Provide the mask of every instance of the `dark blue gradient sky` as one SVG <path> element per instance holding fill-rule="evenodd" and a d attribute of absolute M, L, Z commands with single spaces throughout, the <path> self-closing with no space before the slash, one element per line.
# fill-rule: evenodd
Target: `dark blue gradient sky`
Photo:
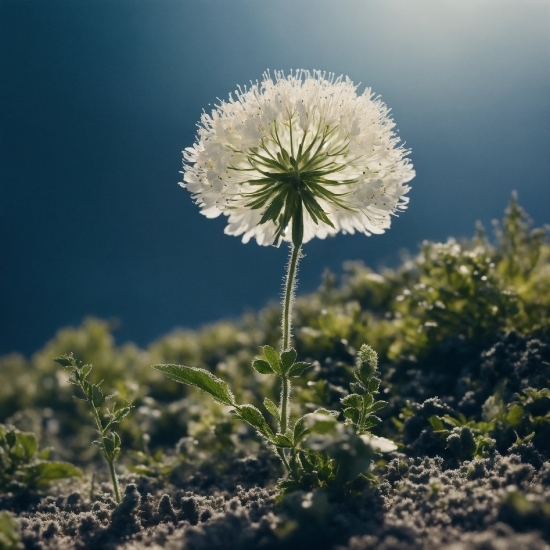
<path fill-rule="evenodd" d="M 30 354 L 64 325 L 79 323 L 87 315 L 119 319 L 118 340 L 133 340 L 142 345 L 177 326 L 193 327 L 264 305 L 279 293 L 287 249 L 262 248 L 223 234 L 224 219 L 209 220 L 200 215 L 185 189 L 178 187 L 181 149 L 192 144 L 200 111 L 248 80 L 260 78 L 264 69 L 317 68 L 345 75 L 374 89 L 390 107 L 417 171 L 409 208 L 383 237 L 343 236 L 307 244 L 300 276 L 302 293 L 318 287 L 325 266 L 339 273 L 343 260 L 360 259 L 372 266 L 395 263 L 400 249 L 416 250 L 420 241 L 472 234 L 475 221 L 501 217 L 512 190 L 517 188 L 521 203 L 539 225 L 550 221 L 550 74 L 549 2 L 540 0 L 440 0 L 264 0 L 89 0 L 0 0 L 0 354 L 16 350 Z"/>

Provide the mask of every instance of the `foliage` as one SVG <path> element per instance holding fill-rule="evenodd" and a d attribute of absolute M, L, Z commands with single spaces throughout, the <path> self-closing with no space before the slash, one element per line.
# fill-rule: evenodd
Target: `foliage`
<path fill-rule="evenodd" d="M 91 414 L 94 419 L 100 439 L 92 442 L 102 450 L 103 455 L 109 466 L 116 500 L 120 503 L 121 499 L 118 484 L 114 467 L 114 463 L 121 450 L 121 439 L 117 432 L 113 431 L 113 426 L 122 422 L 130 412 L 132 405 L 126 401 L 123 406 L 118 408 L 114 404 L 111 409 L 105 406 L 106 402 L 113 398 L 114 394 L 105 396 L 99 384 L 92 383 L 87 379 L 92 369 L 92 365 L 79 365 L 72 355 L 68 354 L 53 358 L 56 362 L 71 371 L 69 382 L 79 388 L 91 409 Z M 102 406 L 104 410 L 102 415 Z"/>
<path fill-rule="evenodd" d="M 523 371 L 511 372 L 529 350 L 519 349 L 513 359 L 505 335 L 513 329 L 520 339 L 536 338 L 543 342 L 550 336 L 550 245 L 543 229 L 534 229 L 514 196 L 492 239 L 479 229 L 471 240 L 424 243 L 419 254 L 405 258 L 399 267 L 375 272 L 360 263 L 348 263 L 342 280 L 328 273 L 318 291 L 296 299 L 294 345 L 297 355 L 313 366 L 293 380 L 294 398 L 289 412 L 294 419 L 320 409 L 337 410 L 355 376 L 353 367 L 357 351 L 366 340 L 379 354 L 381 376 L 380 392 L 389 405 L 375 414 L 381 418 L 380 433 L 398 442 L 402 452 L 417 456 L 424 448 L 407 439 L 409 428 L 404 428 L 409 413 L 434 445 L 433 451 L 457 459 L 440 434 L 435 434 L 428 420 L 431 416 L 451 417 L 463 424 L 455 427 L 444 420 L 444 430 L 471 429 L 474 435 L 497 440 L 495 448 L 503 454 L 520 438 L 519 450 L 532 444 L 541 451 L 548 447 L 547 398 L 528 394 L 548 388 L 548 377 L 535 354 Z M 226 456 L 253 453 L 258 445 L 248 428 L 226 416 L 225 405 L 202 399 L 192 386 L 183 387 L 149 366 L 153 364 L 186 364 L 205 370 L 230 383 L 235 402 L 250 405 L 261 411 L 269 428 L 277 435 L 277 394 L 282 380 L 278 374 L 266 375 L 250 367 L 258 347 L 266 343 L 276 349 L 280 339 L 280 307 L 273 303 L 257 313 L 248 313 L 236 322 L 222 321 L 196 330 L 176 330 L 142 349 L 133 344 L 116 345 L 112 323 L 88 318 L 80 327 L 64 329 L 29 359 L 15 353 L 0 358 L 0 417 L 26 432 L 35 432 L 44 446 L 54 446 L 61 459 L 87 466 L 98 455 L 89 444 L 94 434 L 87 403 L 74 399 L 65 374 L 50 358 L 73 351 L 75 360 L 95 366 L 86 379 L 115 389 L 120 397 L 135 404 L 134 421 L 118 424 L 117 431 L 124 447 L 145 455 L 126 453 L 119 460 L 137 466 L 142 463 L 150 475 L 161 475 L 167 462 L 174 470 L 210 459 L 222 468 Z M 416 409 L 427 399 L 439 395 L 451 410 L 422 413 Z M 524 412 L 518 424 L 513 426 L 504 419 L 515 404 Z M 484 420 L 482 408 L 488 413 L 491 395 L 502 410 L 491 420 Z M 468 408 L 465 395 L 475 393 Z M 481 427 L 484 422 L 493 424 L 489 431 Z M 174 449 L 182 438 L 189 443 Z M 550 457 L 550 448 L 542 456 Z"/>
<path fill-rule="evenodd" d="M 153 367 L 177 382 L 194 386 L 209 394 L 216 402 L 233 408 L 232 414 L 251 425 L 277 454 L 287 469 L 288 477 L 278 484 L 282 490 L 309 490 L 315 488 L 328 488 L 335 492 L 342 492 L 346 485 L 368 471 L 375 454 L 369 438 L 362 438 L 374 424 L 373 414 L 387 403 L 382 401 L 374 402 L 373 394 L 377 392 L 380 380 L 374 377 L 377 366 L 377 354 L 365 344 L 357 355 L 357 382 L 352 383 L 352 388 L 361 394 L 351 394 L 341 402 L 348 407 L 344 410 L 345 424 L 354 426 L 355 430 L 348 429 L 337 422 L 339 412 L 320 408 L 302 416 L 292 425 L 287 405 L 291 378 L 298 378 L 312 365 L 306 362 L 296 362 L 297 353 L 292 347 L 280 353 L 267 344 L 262 349 L 265 359 L 255 358 L 251 365 L 258 373 L 279 378 L 283 389 L 279 406 L 266 397 L 264 401 L 264 408 L 272 416 L 276 429 L 272 428 L 261 411 L 252 404 L 237 404 L 233 394 L 225 382 L 208 371 L 200 368 L 177 365 L 154 365 Z"/>
<path fill-rule="evenodd" d="M 7 493 L 17 493 L 26 490 L 36 490 L 55 480 L 76 476 L 81 477 L 82 473 L 80 469 L 66 462 L 54 461 L 49 460 L 50 449 L 39 450 L 37 439 L 33 433 L 23 432 L 11 426 L 0 424 L 0 491 Z"/>
<path fill-rule="evenodd" d="M 23 550 L 24 546 L 21 542 L 16 523 L 13 517 L 10 513 L 4 511 L 0 511 L 0 550 Z"/>

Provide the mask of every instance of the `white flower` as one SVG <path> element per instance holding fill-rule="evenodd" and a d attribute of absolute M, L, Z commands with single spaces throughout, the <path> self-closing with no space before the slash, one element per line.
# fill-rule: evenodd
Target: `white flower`
<path fill-rule="evenodd" d="M 323 238 L 338 233 L 382 233 L 391 225 L 391 215 L 406 208 L 410 181 L 415 173 L 404 149 L 393 131 L 394 123 L 385 104 L 368 89 L 358 96 L 357 87 L 349 78 L 317 71 L 298 70 L 286 76 L 283 72 L 265 73 L 261 82 L 238 90 L 216 106 L 211 114 L 205 113 L 201 116 L 196 144 L 184 151 L 184 181 L 180 184 L 189 190 L 204 215 L 213 218 L 223 214 L 229 217 L 224 233 L 242 236 L 243 243 L 255 238 L 260 245 L 278 244 L 280 239 L 299 245 L 315 237 Z"/>

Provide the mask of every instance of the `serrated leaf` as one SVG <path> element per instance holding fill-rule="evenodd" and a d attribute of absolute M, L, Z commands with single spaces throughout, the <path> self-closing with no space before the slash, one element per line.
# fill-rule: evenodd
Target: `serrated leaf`
<path fill-rule="evenodd" d="M 345 418 L 349 419 L 350 420 L 356 425 L 359 420 L 360 416 L 360 412 L 356 409 L 351 407 L 344 409 L 343 413 Z"/>
<path fill-rule="evenodd" d="M 240 406 L 236 406 L 236 415 L 244 420 L 257 429 L 260 434 L 272 441 L 274 438 L 274 434 L 269 426 L 260 410 L 252 405 L 246 404 Z"/>
<path fill-rule="evenodd" d="M 54 361 L 63 366 L 66 367 L 76 366 L 76 363 L 72 355 L 64 355 L 53 358 Z"/>
<path fill-rule="evenodd" d="M 292 366 L 288 371 L 287 375 L 290 377 L 298 377 L 302 375 L 304 371 L 313 366 L 311 363 L 305 362 L 297 362 L 292 365 Z"/>
<path fill-rule="evenodd" d="M 303 450 L 299 450 L 298 452 L 298 456 L 302 465 L 303 468 L 306 472 L 311 473 L 313 472 L 315 468 L 315 464 L 313 460 L 310 460 L 310 457 L 309 457 L 307 452 Z"/>
<path fill-rule="evenodd" d="M 294 364 L 296 360 L 296 355 L 297 357 L 296 351 L 292 348 L 284 351 L 281 354 L 282 373 L 285 375 Z"/>
<path fill-rule="evenodd" d="M 234 397 L 228 386 L 225 382 L 208 371 L 200 368 L 175 365 L 152 365 L 155 369 L 165 373 L 171 379 L 181 383 L 194 386 L 211 395 L 217 402 L 227 405 L 235 405 Z"/>
<path fill-rule="evenodd" d="M 380 400 L 381 401 L 377 401 L 371 405 L 368 409 L 369 412 L 377 412 L 377 411 L 382 409 L 383 408 L 388 404 L 386 401 Z"/>
<path fill-rule="evenodd" d="M 278 352 L 270 346 L 266 345 L 267 346 L 263 346 L 262 350 L 268 362 L 274 371 L 278 374 L 282 374 L 282 368 L 280 356 Z"/>
<path fill-rule="evenodd" d="M 268 398 L 265 398 L 263 403 L 264 403 L 265 408 L 280 422 L 280 413 L 275 403 Z"/>
<path fill-rule="evenodd" d="M 363 399 L 360 395 L 356 394 L 350 394 L 340 400 L 342 404 L 346 407 L 353 407 L 358 409 L 362 407 L 363 403 Z"/>
<path fill-rule="evenodd" d="M 43 462 L 36 464 L 33 468 L 37 475 L 38 479 L 37 481 L 39 485 L 44 485 L 50 482 L 58 479 L 62 479 L 70 477 L 82 477 L 82 471 L 71 463 L 53 461 L 51 462 Z"/>
<path fill-rule="evenodd" d="M 80 377 L 83 379 L 87 377 L 88 376 L 92 369 L 92 365 L 88 365 L 88 364 L 82 367 L 80 371 Z"/>
<path fill-rule="evenodd" d="M 380 380 L 376 378 L 372 378 L 371 380 L 370 378 L 368 385 L 368 389 L 369 393 L 374 393 L 378 392 L 381 381 Z"/>
<path fill-rule="evenodd" d="M 277 434 L 273 437 L 272 441 L 276 446 L 280 447 L 291 448 L 292 446 L 292 442 L 291 438 L 285 435 L 281 434 Z"/>
<path fill-rule="evenodd" d="M 112 422 L 115 423 L 119 423 L 128 415 L 131 410 L 132 406 L 126 406 L 114 412 Z"/>
<path fill-rule="evenodd" d="M 271 375 L 275 374 L 275 372 L 272 368 L 268 362 L 260 359 L 256 359 L 252 362 L 252 366 L 258 373 L 262 374 Z"/>

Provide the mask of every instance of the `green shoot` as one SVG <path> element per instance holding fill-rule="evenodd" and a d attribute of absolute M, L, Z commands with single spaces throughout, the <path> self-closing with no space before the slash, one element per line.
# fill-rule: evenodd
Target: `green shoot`
<path fill-rule="evenodd" d="M 121 450 L 121 443 L 120 436 L 113 430 L 113 426 L 121 422 L 129 413 L 132 407 L 131 403 L 125 402 L 123 406 L 117 409 L 115 404 L 110 410 L 104 403 L 113 398 L 115 394 L 105 396 L 100 387 L 101 383 L 93 384 L 87 379 L 92 369 L 92 365 L 79 365 L 71 353 L 54 358 L 55 361 L 71 371 L 69 382 L 79 387 L 84 396 L 83 400 L 87 402 L 91 409 L 91 414 L 94 419 L 99 436 L 99 440 L 92 442 L 100 448 L 109 467 L 116 502 L 121 503 L 120 491 L 114 465 L 115 461 Z"/>

